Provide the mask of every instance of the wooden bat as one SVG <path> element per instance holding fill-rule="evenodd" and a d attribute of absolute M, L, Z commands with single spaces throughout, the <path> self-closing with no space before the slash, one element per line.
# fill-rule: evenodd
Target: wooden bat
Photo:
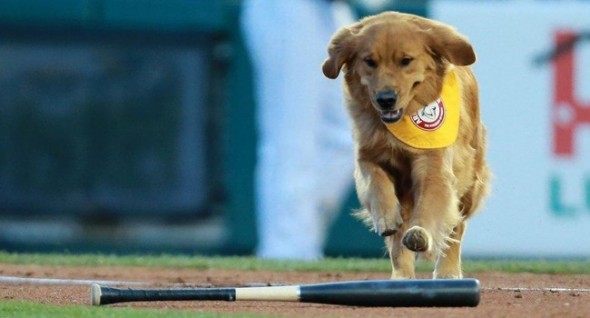
<path fill-rule="evenodd" d="M 479 281 L 475 279 L 414 279 L 410 280 L 382 280 L 348 281 L 300 285 L 257 287 L 174 289 L 120 289 L 93 284 L 91 288 L 91 304 L 96 306 L 121 302 L 147 301 L 285 301 L 360 306 L 416 307 L 452 307 L 477 306 L 480 299 L 480 288 Z"/>

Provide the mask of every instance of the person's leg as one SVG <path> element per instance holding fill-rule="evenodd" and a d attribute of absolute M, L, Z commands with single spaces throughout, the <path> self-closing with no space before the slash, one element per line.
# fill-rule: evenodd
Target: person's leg
<path fill-rule="evenodd" d="M 320 133 L 317 152 L 318 182 L 318 191 L 321 195 L 320 202 L 320 208 L 323 216 L 324 234 L 328 231 L 329 227 L 340 212 L 342 204 L 353 188 L 354 150 L 351 122 L 344 106 L 343 77 L 342 75 L 336 80 L 323 78 L 320 99 L 322 114 Z M 336 2 L 332 9 L 333 17 L 330 24 L 326 24 L 322 31 L 323 47 L 318 49 L 322 59 L 327 58 L 327 46 L 332 36 L 339 28 L 354 22 L 353 16 L 349 7 L 343 3 Z"/>
<path fill-rule="evenodd" d="M 318 32 L 329 17 L 322 16 L 328 3 L 323 1 L 297 0 L 251 1 L 246 5 L 243 22 L 246 38 L 251 52 L 256 75 L 257 99 L 258 104 L 257 115 L 260 136 L 256 175 L 258 232 L 259 238 L 258 255 L 262 257 L 312 259 L 321 257 L 325 226 L 321 222 L 318 212 L 318 191 L 316 162 L 319 124 L 321 119 L 321 106 L 318 100 L 323 79 L 320 67 L 324 56 L 316 53 L 319 48 L 324 53 L 327 42 L 317 38 Z"/>

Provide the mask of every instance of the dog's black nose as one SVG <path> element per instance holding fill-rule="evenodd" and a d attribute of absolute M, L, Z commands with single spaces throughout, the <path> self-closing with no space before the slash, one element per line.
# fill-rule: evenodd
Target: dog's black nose
<path fill-rule="evenodd" d="M 382 109 L 387 110 L 392 109 L 396 103 L 397 99 L 397 95 L 394 91 L 388 90 L 386 91 L 382 91 L 377 93 L 376 96 L 376 100 L 379 105 Z"/>

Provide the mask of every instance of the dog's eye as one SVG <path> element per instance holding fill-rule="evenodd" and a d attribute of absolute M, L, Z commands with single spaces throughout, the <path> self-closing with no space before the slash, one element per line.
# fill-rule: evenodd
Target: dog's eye
<path fill-rule="evenodd" d="M 372 68 L 376 68 L 377 66 L 377 62 L 371 58 L 369 57 L 368 57 L 364 59 L 364 61 L 366 64 L 368 66 Z"/>
<path fill-rule="evenodd" d="M 409 57 L 405 57 L 401 59 L 400 64 L 402 66 L 408 66 L 413 60 L 413 58 Z"/>

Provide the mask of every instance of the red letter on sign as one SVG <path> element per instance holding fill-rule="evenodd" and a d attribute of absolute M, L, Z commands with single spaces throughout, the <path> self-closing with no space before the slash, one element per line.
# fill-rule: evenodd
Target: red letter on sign
<path fill-rule="evenodd" d="M 576 128 L 582 124 L 590 124 L 590 104 L 582 104 L 582 102 L 576 99 L 574 92 L 574 73 L 575 57 L 574 44 L 572 48 L 563 52 L 558 52 L 558 56 L 554 59 L 554 98 L 552 118 L 553 126 L 553 151 L 556 156 L 571 157 L 574 153 L 574 140 Z M 565 43 L 574 41 L 578 35 L 571 31 L 560 31 L 556 33 L 556 48 Z"/>

